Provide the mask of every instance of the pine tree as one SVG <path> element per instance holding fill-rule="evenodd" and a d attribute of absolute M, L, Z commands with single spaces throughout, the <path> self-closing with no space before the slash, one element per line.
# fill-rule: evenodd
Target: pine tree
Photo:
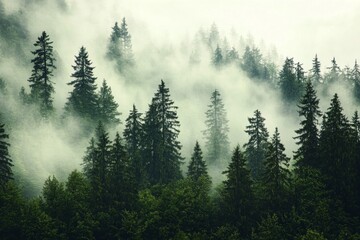
<path fill-rule="evenodd" d="M 308 167 L 314 167 L 318 166 L 318 129 L 317 127 L 318 123 L 318 119 L 321 115 L 319 108 L 319 100 L 316 95 L 316 92 L 313 87 L 311 81 L 307 81 L 305 89 L 305 93 L 301 99 L 298 106 L 299 110 L 299 115 L 302 119 L 300 123 L 301 128 L 294 132 L 298 135 L 294 138 L 299 141 L 297 141 L 297 145 L 299 145 L 299 149 L 295 152 L 294 159 L 296 160 L 296 164 L 297 168 Z"/>
<path fill-rule="evenodd" d="M 209 35 L 207 41 L 208 46 L 211 52 L 213 52 L 217 45 L 219 44 L 220 40 L 220 35 L 217 27 L 215 23 L 213 23 L 210 29 Z"/>
<path fill-rule="evenodd" d="M 280 140 L 280 135 L 277 127 L 273 136 L 267 150 L 266 155 L 266 159 L 264 163 L 264 172 L 262 178 L 262 183 L 265 189 L 264 190 L 265 198 L 269 203 L 272 211 L 278 211 L 284 205 L 283 202 L 286 197 L 286 193 L 289 187 L 290 179 L 290 172 L 288 168 L 290 159 L 284 153 L 285 149 L 283 145 Z"/>
<path fill-rule="evenodd" d="M 355 210 L 351 211 L 355 213 L 355 216 L 359 214 L 360 212 L 360 119 L 357 111 L 356 110 L 352 118 L 351 125 L 351 130 L 352 136 L 351 140 L 352 146 L 352 158 L 351 167 L 350 169 L 352 177 L 351 177 L 354 181 L 352 187 L 355 191 L 354 190 L 354 195 L 356 206 Z"/>
<path fill-rule="evenodd" d="M 180 165 L 182 161 L 182 158 L 180 154 L 181 146 L 178 140 L 179 128 L 180 124 L 176 112 L 177 108 L 172 100 L 170 99 L 169 88 L 166 88 L 165 84 L 162 80 L 157 92 L 154 97 L 147 113 L 146 112 L 144 127 L 144 148 L 145 158 L 147 162 L 147 174 L 151 183 L 167 183 L 173 180 L 181 178 Z"/>
<path fill-rule="evenodd" d="M 303 69 L 302 65 L 299 61 L 298 63 L 297 61 L 295 69 L 296 81 L 302 85 L 305 83 L 305 73 Z"/>
<path fill-rule="evenodd" d="M 343 110 L 337 94 L 335 94 L 331 101 L 330 106 L 325 114 L 321 131 L 319 144 L 320 160 L 319 170 L 324 174 L 327 179 L 327 185 L 337 199 L 345 200 L 349 200 L 351 178 L 352 177 L 349 171 L 351 166 L 351 139 L 350 125 L 348 120 L 342 112 Z M 350 202 L 344 202 L 345 205 Z"/>
<path fill-rule="evenodd" d="M 199 180 L 200 177 L 204 177 L 208 179 L 210 178 L 207 172 L 207 167 L 205 161 L 203 160 L 202 153 L 199 143 L 198 144 L 197 140 L 194 149 L 194 151 L 192 155 L 190 163 L 189 163 L 187 176 L 192 179 L 196 181 Z"/>
<path fill-rule="evenodd" d="M 98 94 L 98 102 L 99 120 L 106 126 L 110 125 L 111 126 L 115 126 L 120 123 L 120 121 L 118 117 L 120 114 L 117 110 L 118 106 L 119 105 L 115 102 L 114 97 L 112 94 L 111 88 L 107 85 L 106 80 L 104 80 Z"/>
<path fill-rule="evenodd" d="M 78 56 L 75 57 L 75 64 L 76 65 L 72 66 L 75 72 L 70 76 L 76 79 L 67 84 L 75 87 L 71 93 L 65 106 L 65 111 L 69 114 L 71 114 L 92 120 L 96 120 L 98 113 L 98 101 L 96 92 L 96 87 L 97 87 L 95 83 L 96 77 L 93 76 L 93 71 L 94 67 L 91 66 L 92 62 L 88 58 L 88 54 L 85 47 L 81 47 Z"/>
<path fill-rule="evenodd" d="M 53 111 L 53 99 L 52 95 L 54 92 L 53 82 L 50 80 L 53 75 L 53 70 L 56 68 L 54 64 L 55 59 L 53 56 L 53 42 L 50 41 L 49 34 L 48 36 L 44 30 L 42 34 L 35 43 L 36 50 L 31 52 L 35 57 L 31 61 L 33 64 L 32 74 L 28 81 L 30 84 L 31 91 L 30 96 L 32 102 L 38 104 L 39 104 L 42 117 L 47 118 L 50 116 Z"/>
<path fill-rule="evenodd" d="M 262 63 L 262 54 L 261 54 L 259 49 L 257 48 L 251 48 L 247 46 L 244 53 L 242 58 L 242 62 L 241 66 L 243 70 L 247 73 L 250 78 L 254 78 L 258 79 L 263 77 L 264 75 L 264 67 Z"/>
<path fill-rule="evenodd" d="M 225 61 L 226 64 L 238 63 L 239 59 L 240 59 L 238 51 L 233 47 L 232 46 L 231 50 L 230 50 L 226 52 Z"/>
<path fill-rule="evenodd" d="M 100 121 L 96 129 L 95 140 L 93 137 L 90 141 L 90 145 L 87 149 L 83 164 L 85 174 L 89 180 L 92 190 L 92 199 L 99 209 L 104 209 L 108 203 L 109 200 L 108 191 L 109 170 L 111 165 L 111 142 L 109 139 L 108 133 L 105 130 L 103 125 Z"/>
<path fill-rule="evenodd" d="M 311 73 L 310 78 L 314 84 L 315 85 L 316 85 L 322 82 L 321 69 L 320 70 L 321 65 L 319 60 L 318 59 L 317 55 L 316 53 L 315 57 L 312 62 L 313 62 L 313 66 L 311 70 L 310 71 Z"/>
<path fill-rule="evenodd" d="M 240 149 L 240 145 L 237 145 L 233 152 L 232 158 L 227 170 L 223 172 L 226 176 L 226 180 L 224 182 L 224 190 L 223 194 L 226 209 L 225 210 L 228 218 L 233 224 L 235 223 L 240 228 L 242 233 L 249 233 L 250 228 L 252 219 L 251 220 L 253 202 L 254 198 L 252 187 L 252 183 L 249 170 L 246 167 L 246 161 L 244 156 Z"/>
<path fill-rule="evenodd" d="M 327 84 L 332 84 L 338 81 L 340 77 L 340 68 L 338 66 L 335 58 L 334 57 L 331 61 L 332 65 L 331 66 L 326 69 L 328 69 L 330 70 L 326 75 L 324 78 L 324 83 Z"/>
<path fill-rule="evenodd" d="M 351 72 L 351 77 L 353 82 L 354 90 L 354 95 L 357 101 L 360 102 L 360 69 L 358 63 L 357 65 L 357 61 L 356 60 L 353 68 Z"/>
<path fill-rule="evenodd" d="M 214 67 L 219 68 L 224 64 L 224 59 L 221 48 L 220 48 L 218 44 L 214 52 L 212 59 L 212 63 Z"/>
<path fill-rule="evenodd" d="M 122 53 L 125 66 L 126 67 L 132 66 L 134 64 L 134 60 L 132 50 L 131 35 L 129 34 L 127 25 L 126 20 L 127 19 L 123 18 L 120 30 L 120 34 L 122 42 L 121 47 L 122 45 Z"/>
<path fill-rule="evenodd" d="M 121 142 L 122 142 L 120 135 L 117 132 L 112 145 L 110 149 L 110 153 L 111 157 L 109 174 L 110 176 L 110 180 L 109 182 L 111 191 L 111 195 L 116 204 L 116 208 L 121 211 L 127 210 L 131 210 L 135 204 L 136 194 L 136 188 L 135 183 L 134 172 L 132 166 L 129 161 L 129 159 L 124 147 Z"/>
<path fill-rule="evenodd" d="M 117 69 L 121 72 L 125 72 L 126 69 L 134 65 L 134 58 L 132 50 L 131 36 L 128 31 L 127 23 L 125 18 L 123 18 L 121 25 L 119 28 L 117 21 L 111 31 L 110 41 L 108 45 L 107 55 L 107 59 L 116 61 Z"/>
<path fill-rule="evenodd" d="M 115 22 L 115 24 L 113 28 L 112 27 L 112 32 L 110 37 L 110 41 L 108 45 L 107 56 L 109 60 L 119 59 L 121 56 L 121 45 L 122 43 L 120 39 L 121 35 L 121 31 L 119 27 L 117 22 Z"/>
<path fill-rule="evenodd" d="M 248 119 L 250 125 L 246 126 L 245 132 L 249 134 L 249 139 L 248 143 L 244 144 L 245 149 L 245 153 L 248 160 L 249 167 L 251 171 L 251 176 L 253 180 L 258 181 L 260 178 L 263 172 L 266 149 L 267 149 L 268 141 L 269 134 L 266 128 L 264 123 L 265 119 L 261 116 L 261 112 L 257 109 L 254 113 L 254 117 Z"/>
<path fill-rule="evenodd" d="M 229 156 L 229 146 L 228 135 L 227 135 L 229 131 L 225 108 L 220 94 L 218 90 L 215 90 L 212 94 L 210 99 L 212 103 L 208 107 L 206 114 L 206 121 L 207 129 L 203 132 L 206 140 L 206 154 L 205 158 L 207 163 L 211 165 L 212 164 L 224 163 Z"/>
<path fill-rule="evenodd" d="M 5 131 L 4 124 L 0 124 L 0 187 L 4 187 L 7 182 L 12 179 L 13 179 L 12 167 L 13 165 L 12 160 L 9 154 L 9 150 L 8 149 L 10 145 L 6 140 L 10 137 L 9 136 Z"/>
<path fill-rule="evenodd" d="M 301 93 L 301 82 L 297 80 L 297 75 L 295 71 L 295 69 L 294 62 L 292 58 L 286 58 L 285 62 L 282 69 L 279 74 L 280 80 L 280 87 L 282 94 L 283 98 L 287 101 L 291 102 L 298 101 L 300 97 Z"/>
<path fill-rule="evenodd" d="M 136 108 L 134 104 L 132 109 L 126 121 L 124 133 L 125 142 L 125 146 L 128 153 L 129 158 L 134 170 L 135 178 L 137 182 L 137 187 L 144 186 L 146 177 L 145 174 L 145 167 L 141 157 L 143 129 L 143 125 L 141 115 Z"/>

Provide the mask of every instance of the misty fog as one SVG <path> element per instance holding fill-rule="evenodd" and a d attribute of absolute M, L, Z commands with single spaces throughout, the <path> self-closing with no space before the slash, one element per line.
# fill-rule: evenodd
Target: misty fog
<path fill-rule="evenodd" d="M 304 64 L 305 72 L 311 68 L 311 61 L 315 54 L 320 57 L 322 73 L 326 72 L 332 57 L 336 57 L 339 65 L 352 67 L 360 51 L 360 46 L 357 42 L 360 31 L 354 24 L 359 21 L 360 2 L 346 0 L 340 5 L 335 1 L 318 1 L 306 4 L 302 1 L 232 1 L 170 1 L 160 0 L 152 1 L 136 0 L 132 1 L 60 0 L 53 1 L 39 0 L 2 0 L 6 15 L 17 15 L 28 34 L 27 44 L 23 45 L 25 55 L 2 56 L 0 60 L 0 76 L 7 82 L 9 94 L 0 101 L 2 114 L 11 113 L 13 121 L 9 122 L 11 137 L 11 152 L 17 175 L 33 184 L 33 190 L 38 193 L 45 179 L 50 175 L 55 175 L 62 180 L 74 169 L 81 169 L 82 159 L 91 136 L 80 136 L 81 122 L 75 119 L 67 123 L 65 127 L 60 124 L 39 121 L 30 117 L 33 109 L 22 106 L 15 100 L 22 85 L 28 90 L 27 80 L 31 74 L 30 53 L 33 49 L 33 44 L 42 31 L 46 31 L 53 42 L 57 68 L 52 79 L 55 84 L 54 106 L 59 117 L 72 88 L 66 84 L 70 81 L 74 59 L 81 46 L 85 46 L 95 69 L 94 73 L 98 87 L 106 79 L 119 106 L 120 118 L 123 123 L 134 103 L 142 114 L 146 112 L 159 83 L 162 78 L 170 90 L 171 97 L 179 108 L 178 113 L 180 124 L 180 141 L 183 146 L 181 155 L 186 158 L 181 170 L 185 171 L 196 140 L 204 149 L 205 112 L 210 102 L 211 92 L 217 89 L 222 96 L 229 121 L 229 137 L 231 150 L 238 144 L 243 145 L 249 139 L 244 130 L 255 110 L 260 109 L 271 136 L 278 126 L 288 156 L 292 157 L 296 146 L 294 136 L 299 124 L 296 107 L 289 110 L 282 101 L 279 91 L 275 88 L 252 80 L 236 66 L 230 65 L 218 70 L 211 66 L 211 57 L 206 49 L 198 44 L 199 31 L 208 31 L 213 23 L 217 25 L 222 40 L 225 36 L 230 47 L 235 47 L 241 56 L 244 49 L 244 42 L 259 47 L 264 57 L 273 60 L 279 71 L 286 56 Z M 118 74 L 113 63 L 105 59 L 106 49 L 114 22 L 120 22 L 123 17 L 127 19 L 136 65 L 130 74 Z M 339 94 L 345 112 L 349 117 L 358 107 L 345 86 L 331 86 L 328 95 L 318 92 L 322 112 L 326 110 L 335 91 Z M 199 64 L 190 64 L 190 56 L 197 48 L 200 60 Z M 220 182 L 222 169 L 210 171 L 215 183 Z M 124 123 L 113 130 L 123 133 Z M 318 10 L 324 14 L 318 15 Z"/>

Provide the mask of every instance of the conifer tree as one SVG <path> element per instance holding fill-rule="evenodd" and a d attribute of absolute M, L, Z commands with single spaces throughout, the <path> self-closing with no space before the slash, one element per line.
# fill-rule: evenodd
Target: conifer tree
<path fill-rule="evenodd" d="M 47 118 L 52 114 L 53 108 L 53 99 L 52 95 L 54 92 L 53 82 L 50 80 L 53 75 L 53 70 L 56 68 L 54 64 L 55 59 L 53 56 L 53 47 L 49 37 L 44 30 L 42 34 L 35 43 L 36 50 L 31 53 L 35 56 L 31 61 L 33 64 L 32 74 L 28 81 L 30 84 L 31 93 L 30 94 L 30 98 L 33 103 L 39 104 L 40 110 L 42 117 Z"/>
<path fill-rule="evenodd" d="M 103 125 L 100 121 L 96 129 L 95 140 L 93 137 L 90 141 L 90 145 L 87 149 L 86 154 L 84 158 L 84 170 L 85 174 L 88 178 L 91 185 L 92 191 L 92 199 L 99 209 L 103 209 L 109 201 L 108 190 L 109 171 L 111 164 L 111 142 L 109 139 L 108 133 L 105 130 Z"/>
<path fill-rule="evenodd" d="M 228 219 L 234 224 L 241 228 L 241 233 L 249 233 L 250 228 L 251 224 L 252 206 L 254 198 L 252 187 L 252 182 L 250 176 L 250 171 L 246 167 L 246 161 L 244 156 L 240 149 L 240 145 L 237 145 L 233 152 L 232 158 L 227 170 L 223 172 L 226 176 L 226 180 L 224 182 L 224 189 L 223 195 L 226 209 L 225 209 Z"/>
<path fill-rule="evenodd" d="M 264 123 L 265 119 L 261 116 L 261 112 L 257 109 L 254 113 L 254 117 L 248 119 L 250 125 L 246 126 L 245 132 L 249 134 L 249 139 L 248 143 L 244 144 L 246 157 L 247 157 L 252 179 L 257 182 L 260 178 L 263 172 L 264 166 L 263 167 L 267 147 L 269 134 L 266 128 Z"/>
<path fill-rule="evenodd" d="M 303 69 L 302 65 L 299 61 L 298 63 L 297 61 L 295 69 L 296 81 L 301 84 L 301 85 L 305 83 L 305 73 Z"/>
<path fill-rule="evenodd" d="M 245 51 L 242 57 L 242 64 L 241 66 L 244 71 L 246 71 L 250 78 L 256 78 L 258 79 L 263 77 L 264 73 L 264 67 L 262 63 L 262 54 L 261 54 L 259 49 L 257 48 L 251 48 L 248 46 L 246 46 Z"/>
<path fill-rule="evenodd" d="M 122 53 L 124 61 L 124 63 L 126 67 L 131 66 L 135 63 L 134 62 L 132 50 L 131 35 L 129 34 L 127 25 L 125 17 L 124 19 L 123 17 L 120 30 L 120 34 L 122 42 L 121 47 L 122 45 Z"/>
<path fill-rule="evenodd" d="M 353 68 L 351 72 L 351 76 L 353 83 L 354 95 L 357 101 L 360 102 L 360 69 L 358 63 L 357 65 L 357 61 L 356 60 Z"/>
<path fill-rule="evenodd" d="M 284 152 L 285 148 L 280 139 L 280 135 L 277 127 L 273 136 L 267 150 L 266 155 L 266 159 L 264 163 L 264 172 L 262 178 L 262 183 L 265 189 L 264 190 L 265 198 L 269 203 L 273 211 L 276 211 L 283 207 L 283 200 L 286 199 L 286 194 L 288 187 L 289 189 L 290 177 L 289 164 L 290 158 L 288 158 Z"/>
<path fill-rule="evenodd" d="M 196 142 L 193 153 L 191 159 L 190 163 L 189 163 L 187 176 L 192 179 L 196 181 L 201 177 L 205 177 L 205 178 L 209 179 L 209 176 L 207 172 L 207 167 L 205 161 L 203 160 L 202 153 L 199 143 L 196 140 Z"/>
<path fill-rule="evenodd" d="M 339 80 L 340 76 L 340 68 L 338 66 L 335 58 L 334 57 L 331 61 L 332 65 L 326 69 L 329 69 L 329 72 L 325 75 L 324 79 L 324 83 L 327 84 L 332 84 Z"/>
<path fill-rule="evenodd" d="M 9 154 L 9 150 L 8 149 L 10 145 L 7 141 L 9 137 L 9 135 L 5 132 L 5 128 L 3 127 L 6 125 L 0 123 L 0 187 L 4 187 L 4 186 L 9 180 L 13 179 L 12 167 L 13 165 L 12 160 Z"/>
<path fill-rule="evenodd" d="M 65 111 L 69 114 L 71 114 L 92 120 L 96 120 L 98 113 L 98 101 L 96 92 L 96 87 L 97 87 L 95 83 L 96 77 L 94 77 L 92 63 L 89 59 L 88 54 L 85 47 L 81 47 L 78 56 L 75 57 L 75 65 L 73 66 L 74 72 L 71 76 L 75 79 L 67 84 L 75 87 L 71 93 L 65 106 Z"/>
<path fill-rule="evenodd" d="M 166 87 L 164 82 L 162 80 L 157 92 L 152 100 L 152 102 L 149 107 L 149 111 L 146 113 L 144 127 L 144 151 L 147 167 L 147 173 L 150 183 L 167 183 L 173 180 L 181 178 L 180 165 L 182 161 L 182 158 L 180 154 L 181 146 L 178 140 L 179 128 L 180 124 L 176 112 L 177 108 L 174 103 L 170 98 L 169 88 Z"/>
<path fill-rule="evenodd" d="M 225 61 L 226 64 L 237 63 L 239 60 L 240 59 L 238 51 L 233 47 L 232 46 L 231 50 L 230 50 L 226 52 Z"/>
<path fill-rule="evenodd" d="M 348 136 L 351 136 L 350 125 L 348 120 L 342 112 L 343 110 L 337 94 L 335 94 L 331 101 L 330 106 L 324 116 L 323 123 L 320 135 L 319 147 L 320 157 L 320 164 L 319 169 L 324 174 L 327 179 L 327 185 L 337 199 L 345 200 L 344 204 L 349 204 L 349 198 L 352 174 L 349 172 L 351 168 L 351 138 Z"/>
<path fill-rule="evenodd" d="M 229 150 L 228 131 L 229 133 L 228 122 L 226 112 L 221 96 L 218 90 L 215 90 L 211 95 L 211 103 L 208 107 L 208 110 L 206 112 L 206 119 L 205 124 L 207 125 L 207 129 L 203 132 L 206 140 L 206 152 L 205 159 L 208 164 L 214 164 L 223 163 L 229 156 Z"/>
<path fill-rule="evenodd" d="M 297 76 L 295 70 L 294 62 L 292 58 L 286 58 L 285 62 L 282 69 L 279 74 L 280 78 L 280 86 L 283 98 L 287 101 L 292 102 L 296 101 L 300 98 L 301 92 L 301 83 L 302 82 L 298 81 Z"/>
<path fill-rule="evenodd" d="M 131 164 L 134 170 L 135 178 L 137 182 L 137 187 L 144 185 L 145 181 L 145 167 L 141 157 L 143 130 L 143 126 L 142 119 L 141 115 L 136 108 L 134 104 L 132 109 L 126 121 L 124 133 L 125 145 Z"/>
<path fill-rule="evenodd" d="M 124 147 L 121 142 L 122 141 L 118 132 L 116 135 L 112 145 L 110 149 L 110 171 L 109 169 L 110 180 L 109 182 L 112 196 L 117 208 L 122 211 L 126 209 L 129 210 L 132 208 L 135 202 L 136 190 L 134 175 L 134 172 Z"/>
<path fill-rule="evenodd" d="M 221 49 L 218 44 L 213 54 L 212 61 L 213 66 L 217 67 L 215 68 L 220 68 L 223 64 L 224 63 L 224 59 L 223 54 Z"/>
<path fill-rule="evenodd" d="M 310 78 L 312 81 L 314 85 L 316 85 L 322 82 L 321 69 L 320 70 L 321 65 L 319 60 L 318 59 L 317 54 L 316 54 L 312 62 L 312 69 L 310 71 L 311 73 Z"/>
<path fill-rule="evenodd" d="M 209 35 L 207 41 L 208 46 L 211 51 L 212 53 L 218 44 L 219 44 L 220 40 L 220 35 L 216 24 L 214 23 L 213 23 L 210 29 Z"/>
<path fill-rule="evenodd" d="M 117 117 L 121 114 L 117 111 L 118 106 L 119 105 L 115 102 L 114 97 L 112 94 L 111 88 L 107 85 L 106 80 L 104 80 L 98 94 L 98 106 L 99 120 L 106 126 L 110 125 L 114 126 L 120 123 L 120 119 Z"/>
<path fill-rule="evenodd" d="M 118 25 L 118 22 L 115 22 L 115 24 L 113 28 L 112 27 L 112 32 L 110 38 L 109 44 L 108 45 L 107 56 L 110 60 L 119 59 L 121 56 L 121 45 L 122 43 L 120 39 L 121 35 L 121 31 Z"/>
<path fill-rule="evenodd" d="M 319 100 L 316 95 L 316 92 L 313 87 L 311 81 L 307 81 L 305 89 L 305 92 L 298 105 L 299 111 L 298 110 L 299 115 L 302 119 L 300 123 L 301 127 L 294 132 L 298 135 L 295 138 L 299 147 L 295 153 L 294 158 L 296 161 L 296 165 L 299 169 L 303 167 L 314 167 L 318 166 L 318 137 L 319 139 L 317 124 L 318 126 L 318 119 L 321 115 L 319 108 Z"/>
<path fill-rule="evenodd" d="M 117 68 L 120 72 L 124 72 L 128 67 L 134 66 L 134 59 L 132 49 L 131 36 L 128 31 L 127 23 L 124 17 L 119 28 L 117 21 L 111 31 L 110 41 L 108 45 L 107 55 L 107 59 L 116 61 Z"/>

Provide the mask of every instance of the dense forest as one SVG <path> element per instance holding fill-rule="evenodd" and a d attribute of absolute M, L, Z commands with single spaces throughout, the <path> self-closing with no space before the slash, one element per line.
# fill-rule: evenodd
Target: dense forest
<path fill-rule="evenodd" d="M 355 59 L 353 67 L 340 67 L 334 57 L 324 68 L 315 53 L 308 71 L 292 57 L 280 58 L 275 50 L 268 52 L 255 44 L 254 40 L 236 36 L 221 35 L 216 23 L 198 31 L 191 42 L 179 50 L 166 46 L 145 53 L 161 56 L 149 59 L 154 68 L 145 67 L 142 53 L 133 46 L 132 29 L 124 16 L 107 28 L 106 44 L 94 49 L 79 45 L 71 62 L 64 61 L 70 57 L 56 48 L 57 37 L 44 30 L 37 33 L 36 39 L 25 24 L 27 17 L 22 11 L 8 13 L 0 0 L 0 239 L 275 239 L 290 239 L 303 240 L 328 239 L 351 240 L 360 239 L 360 118 L 357 109 L 360 105 L 360 67 Z M 119 83 L 98 78 L 92 56 L 93 52 L 111 74 Z M 211 83 L 191 82 L 193 74 L 208 77 L 220 79 Z M 173 69 L 155 69 L 172 60 L 176 62 L 168 65 L 182 73 L 174 78 Z M 55 3 L 59 11 L 68 12 L 66 2 L 60 0 Z M 22 7 L 31 8 L 40 4 L 30 1 Z M 232 87 L 239 98 L 232 98 Z M 124 96 L 134 95 L 129 102 Z M 234 115 L 233 111 L 242 111 L 241 115 Z M 201 100 L 204 94 L 206 103 Z"/>

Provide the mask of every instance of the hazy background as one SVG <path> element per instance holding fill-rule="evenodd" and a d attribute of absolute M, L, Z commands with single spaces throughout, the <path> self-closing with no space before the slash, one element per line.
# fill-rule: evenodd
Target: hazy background
<path fill-rule="evenodd" d="M 270 133 L 278 126 L 288 154 L 292 158 L 292 152 L 296 147 L 293 137 L 299 121 L 296 114 L 285 111 L 277 91 L 250 80 L 238 68 L 230 67 L 217 71 L 210 66 L 210 57 L 203 51 L 201 55 L 202 62 L 195 67 L 189 65 L 189 57 L 195 46 L 196 35 L 200 29 L 208 30 L 213 23 L 217 25 L 221 36 L 227 36 L 230 46 L 238 47 L 240 35 L 245 39 L 252 39 L 266 57 L 276 48 L 280 57 L 274 60 L 280 68 L 285 57 L 294 57 L 296 61 L 302 62 L 306 71 L 310 69 L 312 59 L 317 53 L 322 65 L 322 72 L 326 71 L 332 57 L 336 57 L 338 63 L 342 68 L 346 65 L 352 67 L 360 51 L 360 29 L 357 25 L 360 21 L 360 2 L 347 0 L 343 1 L 320 0 L 312 1 L 225 0 L 221 1 L 209 0 L 131 0 L 127 1 L 115 0 L 100 1 L 96 0 L 2 0 L 6 14 L 17 14 L 21 16 L 29 34 L 29 50 L 44 29 L 50 36 L 57 55 L 57 69 L 54 73 L 55 91 L 55 106 L 60 115 L 70 89 L 67 84 L 70 80 L 74 58 L 81 46 L 85 46 L 95 67 L 98 87 L 103 79 L 107 80 L 119 105 L 122 123 L 135 103 L 141 112 L 145 112 L 162 78 L 169 88 L 172 98 L 179 107 L 178 113 L 181 126 L 180 140 L 183 145 L 183 154 L 188 162 L 195 140 L 199 140 L 204 151 L 204 141 L 202 133 L 205 128 L 205 112 L 210 101 L 210 94 L 215 88 L 219 89 L 227 109 L 230 129 L 231 149 L 238 143 L 242 145 L 248 140 L 244 129 L 248 123 L 247 118 L 253 115 L 254 110 L 259 109 L 266 120 L 266 125 Z M 80 167 L 89 138 L 80 139 L 76 137 L 80 123 L 74 122 L 65 129 L 52 124 L 24 124 L 27 109 L 23 109 L 14 102 L 10 105 L 13 112 L 18 112 L 20 120 L 11 137 L 13 157 L 18 170 L 25 179 L 29 178 L 38 190 L 46 177 L 53 174 L 65 178 L 70 171 Z M 122 17 L 126 17 L 132 41 L 137 70 L 131 77 L 125 78 L 116 72 L 112 63 L 105 59 L 106 48 L 114 21 L 121 22 Z M 21 86 L 28 86 L 27 80 L 31 73 L 31 64 L 14 68 L 13 64 L 18 55 L 1 60 L 0 65 L 0 75 L 7 79 L 16 95 Z M 333 90 L 339 93 L 346 113 L 350 116 L 357 107 L 344 88 L 336 86 Z M 329 105 L 330 96 L 321 96 L 321 106 L 324 111 Z M 217 179 L 221 179 L 219 170 L 217 176 L 212 176 Z M 32 56 L 29 55 L 25 62 L 30 62 Z M 116 130 L 123 131 L 123 124 Z"/>

